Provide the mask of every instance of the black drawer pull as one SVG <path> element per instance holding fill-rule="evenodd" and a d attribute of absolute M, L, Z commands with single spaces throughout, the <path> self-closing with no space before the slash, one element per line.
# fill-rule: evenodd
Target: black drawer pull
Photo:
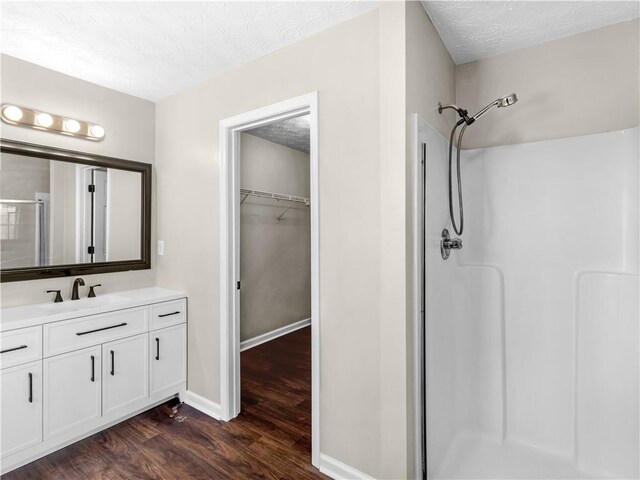
<path fill-rule="evenodd" d="M 29 403 L 33 403 L 33 375 L 32 373 L 28 373 L 29 381 L 29 397 L 28 399 Z"/>
<path fill-rule="evenodd" d="M 158 360 L 160 360 L 160 339 L 156 337 L 155 339 L 156 341 L 157 350 L 155 359 Z"/>
<path fill-rule="evenodd" d="M 7 349 L 0 351 L 0 354 L 19 350 L 28 348 L 28 346 L 26 345 L 20 345 L 22 346 Z"/>
<path fill-rule="evenodd" d="M 161 314 L 157 316 L 160 318 L 175 315 L 182 313 L 179 311 L 175 311 L 175 312 L 165 314 Z"/>
<path fill-rule="evenodd" d="M 113 350 L 110 351 L 111 357 L 111 369 L 110 373 L 113 377 L 115 374 L 115 354 Z"/>
<path fill-rule="evenodd" d="M 117 325 L 114 325 L 97 329 L 83 332 L 77 332 L 76 335 L 79 336 L 102 331 L 120 327 L 125 326 L 128 324 L 125 322 L 122 323 Z"/>
<path fill-rule="evenodd" d="M 92 354 L 91 357 L 91 382 L 95 382 L 95 358 Z"/>

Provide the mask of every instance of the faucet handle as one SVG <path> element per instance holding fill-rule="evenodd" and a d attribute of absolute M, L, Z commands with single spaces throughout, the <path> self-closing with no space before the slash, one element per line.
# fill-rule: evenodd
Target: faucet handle
<path fill-rule="evenodd" d="M 94 292 L 94 287 L 100 287 L 103 285 L 99 284 L 94 285 L 90 286 L 89 285 L 89 289 L 88 298 L 91 298 L 96 297 L 95 290 Z"/>
<path fill-rule="evenodd" d="M 54 303 L 58 303 L 63 302 L 63 299 L 61 295 L 61 290 L 47 290 L 47 293 L 56 293 L 55 300 L 54 298 Z"/>

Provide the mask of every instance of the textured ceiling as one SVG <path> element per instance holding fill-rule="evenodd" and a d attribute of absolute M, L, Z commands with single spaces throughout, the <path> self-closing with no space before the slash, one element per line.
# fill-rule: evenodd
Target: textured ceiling
<path fill-rule="evenodd" d="M 636 1 L 502 1 L 449 1 L 421 1 L 424 7 L 453 59 L 456 64 L 462 64 L 525 47 L 538 44 L 590 30 L 640 17 L 640 2 Z"/>
<path fill-rule="evenodd" d="M 310 153 L 310 136 L 309 115 L 302 116 L 269 124 L 244 132 L 255 136 L 308 154 Z"/>
<path fill-rule="evenodd" d="M 365 13 L 377 6 L 377 2 L 357 1 L 288 2 L 282 1 L 242 2 L 35 2 L 27 1 L 11 2 L 1 1 L 0 47 L 2 52 L 94 83 L 154 101 L 188 88 L 224 71 L 262 56 L 336 24 Z"/>

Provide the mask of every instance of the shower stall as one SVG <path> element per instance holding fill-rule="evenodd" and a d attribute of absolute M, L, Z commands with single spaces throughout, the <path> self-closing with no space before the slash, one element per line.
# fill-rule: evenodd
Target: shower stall
<path fill-rule="evenodd" d="M 575 137 L 466 150 L 463 143 L 446 138 L 417 117 L 417 157 L 423 160 L 421 179 L 424 195 L 416 204 L 425 206 L 417 236 L 423 258 L 422 288 L 422 398 L 421 411 L 424 479 L 637 479 L 639 475 L 639 276 L 639 128 Z M 441 252 L 443 228 L 462 233 L 462 193 L 455 195 L 456 169 L 451 160 L 459 153 L 464 192 L 464 235 L 445 261 Z M 466 112 L 458 112 L 463 128 L 473 129 Z M 496 106 L 508 106 L 515 102 L 498 100 Z M 489 115 L 481 122 L 492 122 Z"/>

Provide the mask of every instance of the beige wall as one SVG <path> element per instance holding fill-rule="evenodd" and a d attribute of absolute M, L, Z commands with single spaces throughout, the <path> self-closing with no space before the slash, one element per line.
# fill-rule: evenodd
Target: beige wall
<path fill-rule="evenodd" d="M 406 85 L 405 34 L 405 4 L 400 2 L 381 3 L 379 22 L 380 61 L 379 65 L 380 93 L 379 99 L 380 105 L 380 177 L 379 186 L 381 227 L 379 256 L 380 294 L 380 375 L 381 381 L 380 404 L 381 434 L 381 468 L 378 476 L 382 478 L 405 478 L 407 474 L 406 382 L 407 378 L 406 364 L 407 324 L 405 303 L 406 299 L 405 250 L 406 227 L 405 222 L 405 192 L 406 174 L 404 157 L 406 126 L 404 106 Z"/>
<path fill-rule="evenodd" d="M 155 155 L 155 107 L 153 103 L 99 86 L 2 54 L 1 65 L 1 87 L 0 94 L 2 103 L 12 103 L 98 123 L 106 129 L 106 138 L 100 142 L 93 142 L 31 129 L 12 126 L 2 123 L 0 134 L 4 138 L 152 163 Z M 6 306 L 49 301 L 52 295 L 44 292 L 49 289 L 62 289 L 64 298 L 68 298 L 73 278 L 1 283 L 2 306 Z M 153 270 L 96 275 L 84 279 L 92 283 L 102 283 L 104 292 L 155 285 L 155 271 Z M 152 252 L 155 236 L 155 223 L 152 227 Z"/>
<path fill-rule="evenodd" d="M 377 477 L 381 470 L 380 446 L 388 441 L 381 437 L 380 315 L 381 239 L 380 198 L 376 193 L 381 185 L 379 124 L 379 14 L 378 9 L 213 78 L 200 85 L 157 103 L 158 238 L 165 240 L 165 255 L 158 258 L 158 283 L 164 286 L 184 289 L 189 292 L 189 390 L 219 403 L 219 208 L 218 127 L 221 119 L 309 92 L 319 90 L 320 266 L 320 331 L 322 452 Z"/>
<path fill-rule="evenodd" d="M 303 204 L 295 204 L 278 223 L 276 219 L 290 203 L 249 196 L 241 205 L 240 241 L 241 315 L 240 325 L 241 341 L 253 338 L 276 329 L 311 317 L 310 210 Z M 247 134 L 242 134 L 241 147 L 241 188 L 281 193 L 309 198 L 310 193 L 310 158 L 308 154 Z"/>
<path fill-rule="evenodd" d="M 640 72 L 640 20 L 633 20 L 458 66 L 456 70 L 456 103 L 474 113 L 497 97 L 514 92 L 519 96 L 519 102 L 511 107 L 490 112 L 465 132 L 464 147 L 469 149 L 498 145 L 511 144 L 582 135 L 618 130 L 638 125 L 639 121 L 640 93 L 638 88 Z"/>

